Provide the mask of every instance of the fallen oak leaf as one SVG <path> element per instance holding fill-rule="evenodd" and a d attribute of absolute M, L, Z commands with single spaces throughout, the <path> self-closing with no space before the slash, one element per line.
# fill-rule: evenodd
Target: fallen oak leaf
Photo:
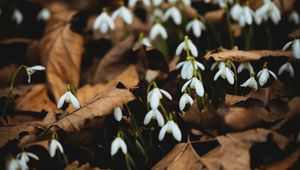
<path fill-rule="evenodd" d="M 87 104 L 83 106 L 79 109 L 74 111 L 68 115 L 59 120 L 55 123 L 50 126 L 52 126 L 51 130 L 56 131 L 60 128 L 67 132 L 74 132 L 79 131 L 84 127 L 86 120 L 92 119 L 96 117 L 102 117 L 107 115 L 111 113 L 111 112 L 114 108 L 119 107 L 135 99 L 134 95 L 128 90 L 124 89 L 112 88 L 112 89 L 101 92 L 101 93 L 89 101 Z"/>
<path fill-rule="evenodd" d="M 42 38 L 40 42 L 40 47 L 44 48 L 41 51 L 42 63 L 46 68 L 47 82 L 53 94 L 56 101 L 58 101 L 59 97 L 65 92 L 66 84 L 72 84 L 76 89 L 79 85 L 80 77 L 80 69 L 81 61 L 83 50 L 83 46 L 84 40 L 82 36 L 78 34 L 71 31 L 70 26 L 70 21 L 72 17 L 75 13 L 75 11 L 66 11 L 57 14 L 50 18 L 47 24 L 45 32 L 46 35 Z"/>

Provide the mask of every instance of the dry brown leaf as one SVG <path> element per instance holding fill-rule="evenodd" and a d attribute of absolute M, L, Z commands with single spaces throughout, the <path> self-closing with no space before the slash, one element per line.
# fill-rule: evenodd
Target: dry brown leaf
<path fill-rule="evenodd" d="M 99 63 L 94 76 L 93 83 L 104 83 L 115 78 L 118 75 L 130 65 L 130 64 L 127 57 L 126 59 L 126 53 L 131 49 L 134 42 L 134 36 L 130 36 L 112 48 L 103 58 Z"/>
<path fill-rule="evenodd" d="M 17 68 L 16 64 L 10 64 L 8 65 L 7 65 L 3 67 L 0 68 L 0 86 L 2 86 L 10 84 L 14 73 L 16 72 Z"/>
<path fill-rule="evenodd" d="M 76 170 L 74 169 L 79 170 L 100 170 L 99 168 L 95 167 L 91 167 L 89 164 L 89 163 L 84 164 L 80 166 L 79 167 L 79 162 L 77 161 L 73 161 L 73 162 L 66 166 L 65 169 L 66 170 Z"/>
<path fill-rule="evenodd" d="M 298 28 L 287 35 L 292 38 L 297 38 L 299 36 L 300 32 L 300 28 Z"/>
<path fill-rule="evenodd" d="M 259 50 L 245 51 L 233 49 L 234 50 L 226 50 L 222 49 L 222 50 L 218 52 L 214 52 L 210 51 L 209 52 L 205 54 L 204 58 L 207 60 L 211 58 L 218 62 L 223 61 L 230 60 L 236 62 L 241 62 L 239 63 L 246 62 L 255 61 L 260 59 L 264 57 L 292 57 L 292 52 L 290 51 L 279 51 L 263 50 Z"/>
<path fill-rule="evenodd" d="M 40 46 L 43 50 L 41 50 L 42 63 L 46 68 L 47 82 L 53 94 L 56 101 L 58 101 L 59 97 L 65 92 L 67 83 L 72 84 L 76 89 L 79 85 L 80 77 L 80 69 L 81 61 L 83 50 L 83 46 L 84 40 L 82 36 L 78 34 L 71 31 L 70 26 L 70 21 L 75 11 L 64 11 L 66 12 L 59 13 L 53 16 L 48 22 L 46 27 L 45 36 L 41 39 Z"/>
<path fill-rule="evenodd" d="M 51 129 L 54 130 L 58 130 L 57 127 L 61 128 L 62 129 L 67 132 L 74 132 L 78 131 L 85 126 L 85 122 L 90 119 L 92 119 L 96 117 L 102 117 L 107 115 L 111 113 L 111 111 L 115 108 L 123 105 L 135 99 L 134 95 L 128 90 L 124 89 L 112 88 L 112 89 L 101 92 L 101 93 L 92 99 L 85 105 L 80 108 L 81 109 L 76 110 L 58 121 L 51 126 L 55 126 Z"/>

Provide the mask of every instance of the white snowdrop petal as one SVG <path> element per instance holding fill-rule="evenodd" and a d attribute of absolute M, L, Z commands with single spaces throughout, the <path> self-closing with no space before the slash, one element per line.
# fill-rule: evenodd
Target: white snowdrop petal
<path fill-rule="evenodd" d="M 185 47 L 185 43 L 183 42 L 181 43 L 180 43 L 176 49 L 176 55 L 179 56 L 184 48 Z"/>
<path fill-rule="evenodd" d="M 284 51 L 288 49 L 293 43 L 295 41 L 291 41 L 287 43 L 286 43 L 283 48 L 282 50 Z"/>
<path fill-rule="evenodd" d="M 168 125 L 169 124 L 165 124 L 161 129 L 159 133 L 159 141 L 162 141 L 164 138 L 167 131 Z"/>
<path fill-rule="evenodd" d="M 99 26 L 101 27 L 99 28 L 101 33 L 107 33 L 109 29 L 109 27 L 107 23 L 103 23 Z"/>
<path fill-rule="evenodd" d="M 123 153 L 123 154 L 127 154 L 127 147 L 125 142 L 123 142 L 125 141 L 120 138 L 119 139 L 119 144 L 121 149 Z"/>
<path fill-rule="evenodd" d="M 188 22 L 185 28 L 186 31 L 189 32 L 193 26 L 193 21 L 189 21 L 191 22 Z"/>
<path fill-rule="evenodd" d="M 163 127 L 165 123 L 164 120 L 163 116 L 162 115 L 159 111 L 160 110 L 156 110 L 156 118 L 159 126 L 162 127 Z"/>
<path fill-rule="evenodd" d="M 201 97 L 204 95 L 204 90 L 203 85 L 201 81 L 195 78 L 194 77 L 195 88 L 197 95 Z"/>
<path fill-rule="evenodd" d="M 266 83 L 269 77 L 269 72 L 265 69 L 264 68 L 259 78 L 259 84 L 262 86 Z"/>
<path fill-rule="evenodd" d="M 201 27 L 199 23 L 200 22 L 195 21 L 195 24 L 194 22 L 192 29 L 193 27 L 193 32 L 195 36 L 199 38 L 200 37 L 202 32 Z"/>
<path fill-rule="evenodd" d="M 257 77 L 260 77 L 263 71 L 263 69 L 259 71 L 257 75 Z"/>
<path fill-rule="evenodd" d="M 117 137 L 112 143 L 111 146 L 111 156 L 114 156 L 117 152 L 120 146 L 120 143 Z"/>
<path fill-rule="evenodd" d="M 117 121 L 121 121 L 122 117 L 122 111 L 120 107 L 118 107 L 114 109 L 114 117 Z"/>
<path fill-rule="evenodd" d="M 124 21 L 128 24 L 132 24 L 133 21 L 133 17 L 130 11 L 124 7 L 123 8 L 123 13 L 122 11 Z"/>
<path fill-rule="evenodd" d="M 294 70 L 291 64 L 289 63 L 288 62 L 288 67 L 290 75 L 293 79 L 294 76 Z"/>
<path fill-rule="evenodd" d="M 172 134 L 175 139 L 179 142 L 181 141 L 182 137 L 181 131 L 180 130 L 177 124 L 173 121 L 171 121 L 172 125 L 171 123 L 172 128 L 171 126 L 172 130 Z"/>
<path fill-rule="evenodd" d="M 45 67 L 40 65 L 38 65 L 30 67 L 30 69 L 34 70 L 39 71 L 45 70 Z"/>
<path fill-rule="evenodd" d="M 54 140 L 55 143 L 58 149 L 61 153 L 64 153 L 63 147 L 62 147 L 61 143 L 56 140 Z"/>
<path fill-rule="evenodd" d="M 184 62 L 180 62 L 176 65 L 176 69 L 178 69 L 182 67 L 185 63 L 187 61 L 182 61 Z"/>
<path fill-rule="evenodd" d="M 68 93 L 66 93 L 62 95 L 59 100 L 57 104 L 57 108 L 60 109 L 63 105 L 65 101 L 67 94 Z"/>
<path fill-rule="evenodd" d="M 54 139 L 53 138 L 50 142 L 49 151 L 50 156 L 53 157 L 54 157 L 56 152 L 57 146 Z"/>
<path fill-rule="evenodd" d="M 190 84 L 192 80 L 193 79 L 189 80 L 182 86 L 181 91 L 181 92 L 185 92 L 184 91 L 189 84 Z"/>
<path fill-rule="evenodd" d="M 201 70 L 205 70 L 205 67 L 202 63 L 195 61 L 196 66 L 200 68 Z"/>
<path fill-rule="evenodd" d="M 144 119 L 144 125 L 148 125 L 150 122 L 153 116 L 154 112 L 154 110 L 150 110 L 146 115 Z"/>
<path fill-rule="evenodd" d="M 191 40 L 188 40 L 188 45 L 190 49 L 192 54 L 194 57 L 198 57 L 198 51 L 196 47 L 192 42 Z"/>
<path fill-rule="evenodd" d="M 181 111 L 183 111 L 186 105 L 186 99 L 185 95 L 186 94 L 182 95 L 179 101 L 179 107 Z"/>
<path fill-rule="evenodd" d="M 170 93 L 162 89 L 160 89 L 160 92 L 164 94 L 168 99 L 172 100 L 172 97 Z"/>
<path fill-rule="evenodd" d="M 76 97 L 70 92 L 69 93 L 69 97 L 73 106 L 75 107 L 73 108 L 79 109 L 80 108 L 80 104 Z"/>
<path fill-rule="evenodd" d="M 277 77 L 275 73 L 269 70 L 268 71 L 276 80 L 277 78 Z"/>
<path fill-rule="evenodd" d="M 173 7 L 172 12 L 173 15 L 172 16 L 173 20 L 176 25 L 180 25 L 182 21 L 182 17 L 180 11 L 175 7 Z"/>
<path fill-rule="evenodd" d="M 296 39 L 295 41 L 294 39 L 293 49 L 293 53 L 295 58 L 299 59 L 300 57 L 300 39 Z"/>
<path fill-rule="evenodd" d="M 30 157 L 34 159 L 39 160 L 38 156 L 35 154 L 34 153 L 26 152 L 26 154 Z"/>
<path fill-rule="evenodd" d="M 225 69 L 226 77 L 228 81 L 231 85 L 234 84 L 234 74 L 227 66 Z"/>
<path fill-rule="evenodd" d="M 286 62 L 285 64 L 284 64 L 280 67 L 278 71 L 278 75 L 281 75 L 283 72 L 284 71 L 286 70 L 287 64 Z"/>
<path fill-rule="evenodd" d="M 223 69 L 221 69 L 215 74 L 214 79 L 214 81 L 216 81 L 222 73 L 223 71 Z"/>

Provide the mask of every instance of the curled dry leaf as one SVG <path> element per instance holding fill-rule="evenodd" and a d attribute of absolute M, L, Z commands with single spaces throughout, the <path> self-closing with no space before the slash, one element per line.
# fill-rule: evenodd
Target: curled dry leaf
<path fill-rule="evenodd" d="M 134 42 L 134 36 L 130 36 L 112 48 L 103 58 L 99 63 L 95 72 L 93 83 L 104 83 L 108 81 L 113 79 L 129 66 L 130 64 L 128 57 L 133 57 L 125 54 L 130 51 Z"/>
<path fill-rule="evenodd" d="M 96 117 L 103 117 L 111 113 L 111 112 L 114 108 L 119 107 L 135 99 L 134 95 L 128 90 L 124 89 L 112 88 L 112 89 L 104 91 L 98 94 L 97 96 L 92 99 L 85 105 L 59 120 L 55 123 L 50 126 L 53 126 L 52 130 L 56 131 L 58 127 L 62 129 L 67 132 L 74 132 L 79 131 L 85 126 L 85 122 L 90 119 L 92 119 Z"/>
<path fill-rule="evenodd" d="M 47 23 L 45 35 L 41 40 L 40 45 L 43 49 L 41 51 L 42 63 L 46 68 L 47 82 L 54 96 L 56 101 L 58 101 L 59 97 L 65 92 L 67 83 L 72 84 L 75 88 L 79 86 L 80 76 L 80 69 L 81 61 L 83 50 L 83 46 L 84 40 L 82 36 L 78 34 L 71 31 L 70 26 L 70 21 L 75 11 L 65 11 L 65 12 L 59 13 L 50 18 Z"/>
<path fill-rule="evenodd" d="M 204 58 L 208 60 L 208 59 L 212 58 L 217 62 L 229 60 L 236 62 L 241 62 L 239 63 L 246 62 L 255 61 L 265 57 L 292 57 L 292 52 L 290 51 L 280 51 L 262 50 L 258 50 L 244 51 L 235 49 L 231 50 L 221 49 L 221 50 L 217 52 L 211 51 L 205 54 Z"/>

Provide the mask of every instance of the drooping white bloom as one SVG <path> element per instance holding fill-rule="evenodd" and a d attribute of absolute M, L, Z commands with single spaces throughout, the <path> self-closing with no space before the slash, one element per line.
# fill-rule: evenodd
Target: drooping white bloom
<path fill-rule="evenodd" d="M 287 62 L 281 66 L 278 71 L 278 75 L 280 75 L 285 71 L 286 71 L 291 75 L 289 76 L 294 77 L 294 70 L 290 62 Z"/>
<path fill-rule="evenodd" d="M 243 63 L 242 63 L 238 66 L 237 73 L 241 73 L 244 69 L 247 69 L 250 73 L 254 72 L 253 68 L 250 62 L 245 62 Z"/>
<path fill-rule="evenodd" d="M 19 9 L 15 9 L 13 12 L 12 18 L 19 26 L 23 21 L 23 15 Z"/>
<path fill-rule="evenodd" d="M 21 166 L 19 161 L 14 158 L 10 159 L 7 165 L 6 169 L 9 170 L 16 170 L 21 169 Z"/>
<path fill-rule="evenodd" d="M 93 24 L 93 29 L 95 29 L 96 31 L 96 29 L 100 30 L 101 33 L 106 33 L 110 30 L 114 30 L 115 29 L 115 25 L 113 20 L 112 17 L 111 18 L 105 10 L 96 18 L 96 19 Z"/>
<path fill-rule="evenodd" d="M 152 0 L 152 4 L 155 6 L 158 6 L 162 4 L 164 0 Z"/>
<path fill-rule="evenodd" d="M 202 30 L 205 30 L 206 28 L 204 24 L 199 20 L 197 19 L 193 19 L 193 20 L 189 22 L 186 26 L 186 28 L 185 28 L 187 32 L 191 30 L 191 28 L 195 36 L 199 38 L 201 36 Z"/>
<path fill-rule="evenodd" d="M 223 67 L 221 66 L 226 64 L 223 62 L 214 62 L 211 66 L 210 70 L 213 71 L 218 65 L 219 70 L 221 68 L 219 67 Z"/>
<path fill-rule="evenodd" d="M 184 93 L 181 97 L 179 101 L 179 107 L 181 111 L 183 111 L 187 103 L 188 105 L 188 102 L 191 106 L 193 103 L 193 99 L 186 93 Z"/>
<path fill-rule="evenodd" d="M 253 22 L 253 17 L 252 17 L 254 14 L 253 10 L 248 6 L 243 6 L 243 7 L 240 5 L 239 4 L 235 4 L 232 8 L 230 12 L 232 18 L 240 24 L 240 26 L 244 27 L 246 24 L 251 25 Z"/>
<path fill-rule="evenodd" d="M 164 14 L 162 10 L 160 8 L 157 8 L 153 9 L 153 10 L 150 17 L 151 21 L 162 20 L 163 14 Z"/>
<path fill-rule="evenodd" d="M 181 14 L 179 10 L 176 6 L 172 6 L 174 7 L 169 8 L 164 14 L 162 18 L 163 21 L 166 21 L 171 17 L 174 22 L 176 25 L 180 25 L 182 22 L 182 18 Z"/>
<path fill-rule="evenodd" d="M 134 51 L 138 49 L 143 46 L 150 47 L 152 47 L 151 43 L 149 39 L 150 38 L 144 37 L 143 36 L 140 40 L 133 45 L 133 49 Z"/>
<path fill-rule="evenodd" d="M 297 59 L 299 59 L 300 57 L 300 39 L 296 39 L 292 41 L 291 41 L 286 44 L 285 45 L 282 50 L 284 50 L 284 51 L 291 47 L 291 49 L 293 52 L 293 56 Z"/>
<path fill-rule="evenodd" d="M 178 69 L 182 67 L 181 72 L 181 78 L 184 79 L 191 79 L 193 76 L 194 69 L 196 70 L 194 71 L 198 70 L 199 67 L 201 70 L 205 70 L 205 68 L 203 64 L 197 61 L 194 61 L 194 68 L 193 66 L 192 61 L 186 60 L 187 61 L 183 61 L 177 64 L 176 69 Z"/>
<path fill-rule="evenodd" d="M 167 97 L 170 100 L 172 100 L 172 96 L 166 91 L 162 89 L 160 89 L 157 87 L 154 88 L 149 92 L 147 96 L 147 100 L 150 104 L 150 106 L 153 110 L 154 109 L 158 108 L 160 101 L 160 100 L 163 96 L 163 95 Z"/>
<path fill-rule="evenodd" d="M 120 148 L 121 149 L 123 153 L 123 154 L 127 154 L 127 148 L 126 144 L 122 138 L 120 137 L 116 137 L 113 141 L 111 145 L 111 156 L 114 156 L 117 152 Z"/>
<path fill-rule="evenodd" d="M 239 16 L 242 12 L 243 8 L 239 3 L 237 3 L 233 5 L 230 11 L 230 16 L 231 16 L 233 20 L 238 21 Z"/>
<path fill-rule="evenodd" d="M 150 6 L 151 5 L 150 0 L 129 0 L 128 2 L 128 6 L 131 8 L 135 6 L 138 1 L 142 1 L 145 6 Z"/>
<path fill-rule="evenodd" d="M 120 7 L 112 13 L 112 17 L 114 21 L 117 17 L 121 17 L 126 24 L 131 24 L 133 22 L 133 18 L 132 14 L 129 9 L 128 9 L 124 6 L 122 6 Z"/>
<path fill-rule="evenodd" d="M 260 86 L 262 86 L 266 83 L 270 76 L 269 77 L 270 73 L 276 80 L 277 78 L 277 76 L 272 71 L 268 70 L 266 63 L 265 63 L 263 67 L 263 69 L 258 72 L 257 77 L 258 77 Z"/>
<path fill-rule="evenodd" d="M 45 70 L 45 67 L 40 65 L 35 65 L 37 66 L 27 67 L 26 68 L 26 72 L 28 76 L 28 83 L 32 82 L 31 81 L 31 75 L 32 75 L 37 71 L 41 71 Z"/>
<path fill-rule="evenodd" d="M 164 126 L 165 122 L 164 123 L 164 119 L 160 111 L 156 108 L 157 109 L 153 109 L 149 111 L 146 115 L 144 119 L 144 125 L 148 125 L 150 123 L 151 119 L 156 119 L 159 126 L 162 126 L 160 127 Z"/>
<path fill-rule="evenodd" d="M 39 160 L 38 156 L 36 154 L 28 152 L 21 152 L 23 153 L 19 153 L 16 157 L 18 161 L 19 165 L 22 170 L 27 170 L 29 169 L 27 164 L 30 158 L 29 157 L 33 158 L 34 159 Z"/>
<path fill-rule="evenodd" d="M 55 139 L 51 139 L 49 149 L 49 153 L 51 157 L 54 157 L 56 153 L 56 150 L 59 150 L 61 154 L 62 153 L 63 155 L 64 151 L 63 148 L 60 142 Z"/>
<path fill-rule="evenodd" d="M 204 91 L 203 84 L 200 80 L 195 77 L 193 77 L 193 78 L 189 80 L 182 86 L 181 91 L 182 92 L 184 92 L 188 85 L 190 85 L 190 88 L 195 89 L 197 95 L 201 97 L 204 95 Z"/>
<path fill-rule="evenodd" d="M 151 29 L 149 34 L 151 35 L 149 36 L 151 40 L 152 38 L 152 40 L 155 39 L 159 34 L 163 39 L 167 39 L 168 37 L 166 29 L 159 23 L 156 23 Z"/>
<path fill-rule="evenodd" d="M 221 75 L 221 78 L 225 79 L 226 78 L 230 85 L 231 83 L 231 85 L 234 84 L 234 74 L 230 68 L 226 64 L 222 62 L 224 64 L 220 64 L 219 67 L 219 71 L 215 74 L 214 79 L 215 82 Z"/>
<path fill-rule="evenodd" d="M 51 13 L 50 12 L 47 8 L 44 8 L 40 11 L 39 12 L 37 15 L 37 20 L 41 20 L 46 21 L 47 20 L 51 17 Z"/>
<path fill-rule="evenodd" d="M 161 142 L 164 138 L 167 131 L 167 133 L 172 133 L 173 136 L 175 140 L 178 140 L 176 141 L 180 142 L 182 138 L 182 135 L 180 130 L 177 124 L 178 123 L 176 123 L 172 120 L 171 120 L 167 122 L 161 129 L 159 133 L 159 139 Z"/>
<path fill-rule="evenodd" d="M 249 79 L 247 80 L 242 84 L 241 83 L 241 87 L 249 87 L 255 90 L 259 89 L 258 88 L 258 85 L 256 81 L 254 76 L 251 75 Z"/>
<path fill-rule="evenodd" d="M 298 13 L 294 10 L 289 14 L 288 20 L 289 18 L 289 21 L 295 23 L 293 24 L 299 25 L 300 23 L 300 17 Z"/>
<path fill-rule="evenodd" d="M 185 6 L 190 7 L 192 2 L 190 1 L 192 0 L 182 0 L 182 2 Z"/>
<path fill-rule="evenodd" d="M 76 97 L 73 95 L 71 91 L 68 91 L 64 93 L 60 98 L 57 104 L 57 108 L 59 109 L 63 106 L 64 102 L 71 103 L 74 107 L 74 108 L 78 109 L 80 108 L 80 104 Z"/>
<path fill-rule="evenodd" d="M 188 39 L 187 35 L 185 38 L 185 41 L 181 42 L 176 49 L 176 55 L 180 55 L 183 49 L 186 51 L 188 49 L 189 49 L 194 57 L 198 57 L 198 51 L 196 47 L 192 41 Z"/>
<path fill-rule="evenodd" d="M 281 15 L 280 11 L 274 3 L 273 1 L 269 0 L 264 0 L 264 4 L 259 8 L 256 10 L 254 18 L 256 23 L 256 24 L 260 25 L 262 21 L 266 21 L 270 18 L 274 24 L 278 24 L 281 19 Z"/>
<path fill-rule="evenodd" d="M 118 107 L 114 109 L 114 117 L 117 121 L 121 121 L 122 117 L 122 112 L 121 107 Z"/>

